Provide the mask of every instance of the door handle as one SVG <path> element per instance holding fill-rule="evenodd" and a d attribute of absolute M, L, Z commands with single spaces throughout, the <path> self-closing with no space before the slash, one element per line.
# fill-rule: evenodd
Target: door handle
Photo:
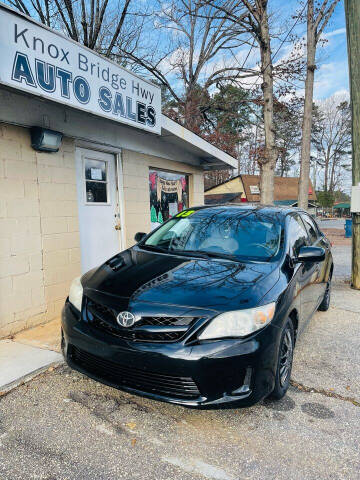
<path fill-rule="evenodd" d="M 117 226 L 116 224 L 114 228 L 116 228 L 114 229 L 118 231 L 121 230 L 121 225 L 117 224 Z"/>

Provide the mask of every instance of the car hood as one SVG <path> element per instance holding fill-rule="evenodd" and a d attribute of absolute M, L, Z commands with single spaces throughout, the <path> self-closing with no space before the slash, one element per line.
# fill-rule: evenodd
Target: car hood
<path fill-rule="evenodd" d="M 220 259 L 207 259 L 145 251 L 136 246 L 118 255 L 98 268 L 90 271 L 81 278 L 85 294 L 92 292 L 97 294 L 104 294 L 107 298 L 111 298 L 124 309 L 133 307 L 138 303 L 157 304 L 196 308 L 218 311 L 225 311 L 256 306 L 259 301 L 276 282 L 279 277 L 278 265 L 274 263 L 242 263 Z"/>

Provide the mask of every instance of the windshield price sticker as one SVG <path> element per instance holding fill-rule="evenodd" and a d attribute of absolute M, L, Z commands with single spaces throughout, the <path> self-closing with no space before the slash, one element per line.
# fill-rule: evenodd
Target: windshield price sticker
<path fill-rule="evenodd" d="M 187 211 L 183 211 L 176 215 L 177 218 L 182 218 L 187 217 L 194 213 L 196 211 L 194 210 L 185 210 Z"/>

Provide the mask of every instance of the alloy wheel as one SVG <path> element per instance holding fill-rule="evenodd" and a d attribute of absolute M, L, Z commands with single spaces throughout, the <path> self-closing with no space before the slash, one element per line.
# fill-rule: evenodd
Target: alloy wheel
<path fill-rule="evenodd" d="M 280 370 L 279 375 L 282 388 L 286 383 L 290 374 L 291 370 L 293 355 L 293 344 L 291 332 L 289 328 L 287 328 L 284 336 L 281 350 L 280 365 Z"/>

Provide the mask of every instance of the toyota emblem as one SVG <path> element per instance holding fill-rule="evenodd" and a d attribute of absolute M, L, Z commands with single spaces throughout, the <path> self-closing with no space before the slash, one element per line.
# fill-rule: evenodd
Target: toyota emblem
<path fill-rule="evenodd" d="M 134 315 L 130 312 L 126 311 L 123 311 L 118 314 L 116 319 L 118 324 L 122 327 L 128 328 L 134 325 L 135 321 L 136 320 Z"/>

